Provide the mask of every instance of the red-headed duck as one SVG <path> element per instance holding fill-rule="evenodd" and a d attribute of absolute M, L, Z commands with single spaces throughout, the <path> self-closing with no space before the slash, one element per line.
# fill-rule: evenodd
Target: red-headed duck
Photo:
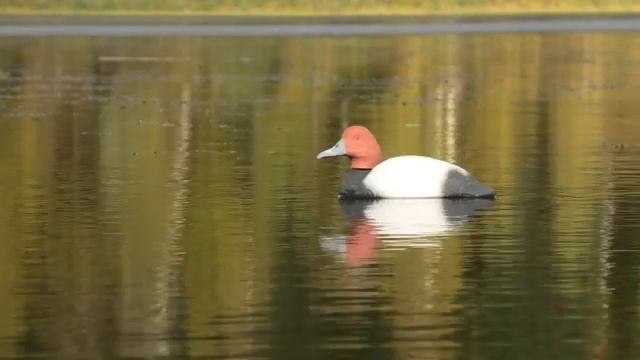
<path fill-rule="evenodd" d="M 493 188 L 478 181 L 467 171 L 456 165 L 440 160 L 422 156 L 398 156 L 383 161 L 381 149 L 373 134 L 366 128 L 362 126 L 349 126 L 343 133 L 341 138 L 333 147 L 322 152 L 317 155 L 318 159 L 336 156 L 348 156 L 351 160 L 351 168 L 344 177 L 339 194 L 340 198 L 495 198 L 495 192 Z"/>

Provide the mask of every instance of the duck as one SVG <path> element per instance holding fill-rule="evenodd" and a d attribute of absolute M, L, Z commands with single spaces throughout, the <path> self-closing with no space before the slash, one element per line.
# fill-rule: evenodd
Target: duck
<path fill-rule="evenodd" d="M 393 157 L 383 161 L 381 148 L 376 139 L 369 129 L 360 125 L 354 125 L 346 128 L 338 142 L 332 147 L 319 153 L 317 159 L 340 156 L 347 156 L 350 160 L 350 168 L 343 178 L 338 195 L 339 198 L 348 199 L 423 198 L 482 198 L 493 199 L 497 196 L 495 190 L 490 186 L 480 182 L 466 170 L 459 166 L 442 160 L 424 156 L 408 155 Z"/>

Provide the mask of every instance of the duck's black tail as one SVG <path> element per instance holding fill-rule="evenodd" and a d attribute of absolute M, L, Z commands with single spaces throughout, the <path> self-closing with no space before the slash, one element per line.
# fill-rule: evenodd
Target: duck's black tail
<path fill-rule="evenodd" d="M 493 188 L 476 180 L 472 175 L 463 173 L 456 171 L 450 171 L 445 182 L 445 197 L 450 198 L 481 198 L 492 199 L 496 197 L 496 193 Z"/>
<path fill-rule="evenodd" d="M 463 194 L 469 197 L 478 198 L 493 199 L 497 196 L 495 190 L 491 187 L 485 184 L 478 182 L 474 183 L 476 184 L 471 184 L 463 189 Z"/>

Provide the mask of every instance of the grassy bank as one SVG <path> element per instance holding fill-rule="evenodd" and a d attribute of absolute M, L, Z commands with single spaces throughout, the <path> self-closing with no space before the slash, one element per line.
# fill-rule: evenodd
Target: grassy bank
<path fill-rule="evenodd" d="M 203 0 L 28 0 L 4 0 L 0 6 L 0 14 L 111 14 L 160 15 L 173 14 L 196 15 L 369 15 L 420 15 L 443 14 L 471 14 L 568 13 L 613 13 L 640 12 L 640 0 L 451 0 L 358 0 L 354 1 L 338 0 L 222 0 L 215 1 Z"/>

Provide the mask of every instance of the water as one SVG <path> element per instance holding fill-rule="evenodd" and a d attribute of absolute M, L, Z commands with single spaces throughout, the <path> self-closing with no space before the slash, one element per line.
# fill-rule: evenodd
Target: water
<path fill-rule="evenodd" d="M 20 359 L 202 358 L 531 359 L 632 359 L 640 356 L 640 124 L 640 34 L 591 31 L 572 33 L 486 34 L 316 37 L 134 36 L 0 36 L 0 246 L 0 357 Z M 335 198 L 347 160 L 315 160 L 316 153 L 334 144 L 346 124 L 366 124 L 377 136 L 386 156 L 424 154 L 460 164 L 499 192 L 496 202 L 452 202 L 428 200 L 341 203 Z"/>

